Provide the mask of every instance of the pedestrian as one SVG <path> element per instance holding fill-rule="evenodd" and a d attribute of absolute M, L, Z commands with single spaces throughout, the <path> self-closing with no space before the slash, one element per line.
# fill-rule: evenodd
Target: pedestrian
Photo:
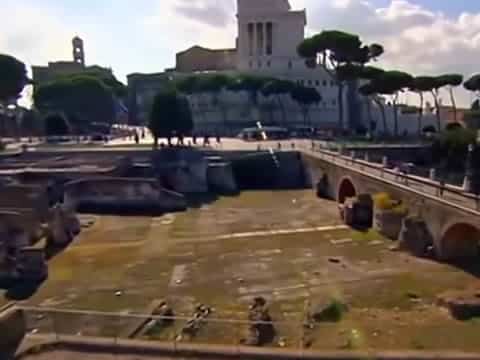
<path fill-rule="evenodd" d="M 440 197 L 443 198 L 444 194 L 445 186 L 446 184 L 445 177 L 442 176 L 439 182 L 440 187 L 439 192 Z"/>

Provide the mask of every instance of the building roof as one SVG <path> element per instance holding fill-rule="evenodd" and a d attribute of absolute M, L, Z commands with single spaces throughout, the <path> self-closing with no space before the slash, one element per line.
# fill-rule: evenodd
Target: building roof
<path fill-rule="evenodd" d="M 193 50 L 199 50 L 207 52 L 212 52 L 217 53 L 221 52 L 225 53 L 226 52 L 235 52 L 238 50 L 234 48 L 220 49 L 212 49 L 204 47 L 198 45 L 194 45 L 187 49 L 177 53 L 177 56 L 180 55 L 187 53 Z"/>

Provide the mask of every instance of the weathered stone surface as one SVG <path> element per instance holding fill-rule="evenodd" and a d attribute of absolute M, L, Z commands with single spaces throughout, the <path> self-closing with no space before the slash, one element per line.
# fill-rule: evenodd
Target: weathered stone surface
<path fill-rule="evenodd" d="M 402 228 L 399 236 L 400 246 L 403 250 L 407 250 L 416 256 L 423 256 L 427 255 L 429 249 L 433 244 L 433 239 L 424 220 L 417 217 L 407 217 L 403 219 Z"/>
<path fill-rule="evenodd" d="M 156 213 L 185 210 L 187 205 L 185 199 L 181 194 L 166 190 L 159 183 L 156 179 L 130 178 L 93 178 L 91 179 L 85 179 L 69 183 L 65 185 L 65 204 L 67 208 L 86 210 L 90 213 L 124 213 L 133 212 Z"/>
<path fill-rule="evenodd" d="M 193 149 L 185 148 L 166 148 L 154 153 L 152 157 L 152 164 L 155 170 L 156 175 L 164 186 L 175 191 L 183 194 L 190 193 L 204 193 L 208 192 L 208 185 L 207 176 L 208 162 L 202 153 Z"/>
<path fill-rule="evenodd" d="M 22 280 L 26 281 L 41 282 L 45 280 L 48 276 L 48 268 L 47 263 L 45 257 L 45 251 L 41 248 L 29 247 L 25 247 L 20 250 L 16 265 L 19 271 L 19 275 Z"/>
<path fill-rule="evenodd" d="M 392 240 L 398 240 L 399 235 L 402 228 L 402 224 L 405 214 L 397 212 L 390 210 L 385 210 L 375 209 L 374 216 L 374 229 L 378 231 L 381 234 Z"/>
<path fill-rule="evenodd" d="M 250 346 L 262 346 L 272 342 L 275 337 L 275 329 L 269 311 L 266 300 L 260 296 L 254 299 L 252 304 L 249 308 L 248 320 L 252 323 L 251 324 L 248 329 L 248 333 L 246 338 L 241 340 L 241 343 Z"/>
<path fill-rule="evenodd" d="M 476 317 L 480 317 L 480 291 L 476 291 L 464 292 L 456 292 L 444 294 L 439 297 L 439 304 L 448 308 L 453 316 L 457 319 L 462 320 L 468 320 Z"/>
<path fill-rule="evenodd" d="M 12 359 L 15 352 L 26 334 L 27 328 L 26 319 L 23 310 L 13 309 L 0 314 L 0 359 Z"/>
<path fill-rule="evenodd" d="M 210 164 L 208 168 L 207 175 L 209 189 L 215 192 L 230 194 L 238 193 L 238 187 L 234 176 L 232 167 L 230 163 L 224 163 L 220 163 Z"/>
<path fill-rule="evenodd" d="M 353 227 L 369 228 L 372 226 L 373 218 L 373 202 L 372 197 L 368 194 L 361 194 L 355 198 L 347 199 L 343 207 L 343 217 L 346 224 Z"/>
<path fill-rule="evenodd" d="M 198 332 L 204 324 L 206 320 L 211 313 L 212 312 L 211 308 L 202 304 L 196 305 L 195 311 L 191 319 L 187 321 L 186 325 L 182 328 L 180 338 L 177 340 L 181 340 L 186 337 L 191 339 L 195 337 Z"/>
<path fill-rule="evenodd" d="M 21 214 L 13 212 L 1 212 L 0 217 L 0 277 L 5 280 L 4 287 L 9 288 L 12 286 L 22 286 L 24 282 L 34 282 L 43 281 L 47 275 L 47 267 L 43 249 L 40 248 L 36 249 L 31 247 L 31 231 L 25 226 Z"/>
<path fill-rule="evenodd" d="M 72 215 L 67 215 L 63 209 L 62 205 L 57 205 L 50 210 L 50 218 L 48 226 L 48 243 L 51 245 L 61 247 L 68 245 L 74 236 L 72 231 L 74 226 L 72 226 Z M 75 230 L 77 229 L 75 226 Z"/>

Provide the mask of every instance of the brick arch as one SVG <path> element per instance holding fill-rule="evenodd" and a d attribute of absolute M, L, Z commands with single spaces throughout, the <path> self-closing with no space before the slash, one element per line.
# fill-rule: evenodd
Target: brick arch
<path fill-rule="evenodd" d="M 340 181 L 337 190 L 337 201 L 342 204 L 344 203 L 347 198 L 353 197 L 357 196 L 358 193 L 353 181 L 350 177 L 343 177 Z"/>
<path fill-rule="evenodd" d="M 445 227 L 440 236 L 440 242 L 437 250 L 440 256 L 444 260 L 453 260 L 461 258 L 470 258 L 480 256 L 480 226 L 465 222 L 460 221 L 451 223 Z"/>

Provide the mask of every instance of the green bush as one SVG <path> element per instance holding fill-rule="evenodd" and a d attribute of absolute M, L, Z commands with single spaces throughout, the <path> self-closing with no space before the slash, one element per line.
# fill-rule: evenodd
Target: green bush
<path fill-rule="evenodd" d="M 444 168 L 448 171 L 463 171 L 464 169 L 469 145 L 476 143 L 476 132 L 470 129 L 458 128 L 453 130 L 447 131 L 441 134 L 441 136 L 437 139 L 433 145 L 433 152 L 436 162 L 441 163 Z"/>
<path fill-rule="evenodd" d="M 337 299 L 333 299 L 330 304 L 326 307 L 319 313 L 315 315 L 315 320 L 319 322 L 340 322 L 345 314 L 348 310 L 348 306 L 343 303 Z"/>

